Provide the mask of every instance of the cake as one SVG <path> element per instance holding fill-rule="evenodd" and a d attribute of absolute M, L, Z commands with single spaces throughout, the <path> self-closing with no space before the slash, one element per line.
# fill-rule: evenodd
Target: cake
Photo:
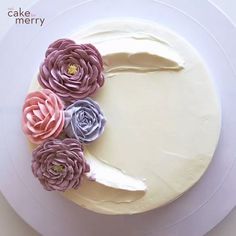
<path fill-rule="evenodd" d="M 37 75 L 33 80 L 23 107 L 22 129 L 33 146 L 32 170 L 36 179 L 35 184 L 41 183 L 46 190 L 59 192 L 66 198 L 83 207 L 98 213 L 115 215 L 122 214 L 136 214 L 166 205 L 179 197 L 196 183 L 206 170 L 213 156 L 219 137 L 221 116 L 217 96 L 209 73 L 203 61 L 191 45 L 173 32 L 153 22 L 127 19 L 112 19 L 91 24 L 79 30 L 76 34 L 64 39 L 57 39 L 48 46 Z"/>

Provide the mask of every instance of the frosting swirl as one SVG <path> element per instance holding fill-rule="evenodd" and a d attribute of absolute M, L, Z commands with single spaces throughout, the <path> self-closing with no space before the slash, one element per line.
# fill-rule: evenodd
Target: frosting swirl
<path fill-rule="evenodd" d="M 85 99 L 77 101 L 65 109 L 65 127 L 64 131 L 69 137 L 78 139 L 82 142 L 87 143 L 91 142 L 97 139 L 103 133 L 106 120 L 98 104 L 90 98 Z"/>
<path fill-rule="evenodd" d="M 33 151 L 32 170 L 34 175 L 40 182 L 46 190 L 51 191 L 51 190 L 64 191 L 72 188 L 77 189 L 81 182 L 82 177 L 85 173 L 90 171 L 90 168 L 86 161 L 84 157 L 82 145 L 78 140 L 74 139 L 66 139 L 62 140 L 56 139 L 52 139 L 45 142 L 40 145 Z"/>
<path fill-rule="evenodd" d="M 50 89 L 54 92 L 63 100 L 68 103 L 72 103 L 79 99 L 82 99 L 89 96 L 93 94 L 102 86 L 104 82 L 103 67 L 103 63 L 102 58 L 100 54 L 96 48 L 91 44 L 82 44 L 78 45 L 73 41 L 69 39 L 59 39 L 53 43 L 49 45 L 49 46 L 46 52 L 44 61 L 40 67 L 40 71 L 38 77 L 39 82 L 42 87 Z"/>
<path fill-rule="evenodd" d="M 62 102 L 58 96 L 48 89 L 43 89 L 45 90 L 32 92 L 28 94 L 26 98 L 23 106 L 22 123 L 23 130 L 31 142 L 36 144 L 40 143 L 49 138 L 54 138 L 58 136 L 61 132 L 64 126 L 64 115 L 63 110 L 64 106 Z"/>

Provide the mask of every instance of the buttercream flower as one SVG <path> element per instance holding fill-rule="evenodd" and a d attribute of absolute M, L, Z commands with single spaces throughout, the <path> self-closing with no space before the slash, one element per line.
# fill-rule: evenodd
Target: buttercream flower
<path fill-rule="evenodd" d="M 91 44 L 83 44 L 77 45 L 74 41 L 67 39 L 60 39 L 49 45 L 49 46 L 46 52 L 44 61 L 41 66 L 38 78 L 39 83 L 43 88 L 47 88 L 51 90 L 57 94 L 61 99 L 68 103 L 72 103 L 79 99 L 82 99 L 91 95 L 95 93 L 97 89 L 101 87 L 104 82 L 103 67 L 103 63 L 102 58 L 100 54 L 96 48 Z"/>
<path fill-rule="evenodd" d="M 64 130 L 68 137 L 79 139 L 81 142 L 88 143 L 95 140 L 96 139 L 103 133 L 106 120 L 98 104 L 88 97 L 87 99 L 77 101 L 68 107 L 65 111 L 65 128 Z"/>
<path fill-rule="evenodd" d="M 49 138 L 54 138 L 58 136 L 61 132 L 64 126 L 64 114 L 63 110 L 64 106 L 61 100 L 58 96 L 48 89 L 43 89 L 45 90 L 32 92 L 28 94 L 25 100 L 23 107 L 22 124 L 24 133 L 25 133 L 31 142 L 36 143 L 40 143 Z"/>
<path fill-rule="evenodd" d="M 79 186 L 82 178 L 84 174 L 90 171 L 90 168 L 85 159 L 83 153 L 83 149 L 81 144 L 78 140 L 74 139 L 66 139 L 62 140 L 56 139 L 51 139 L 41 144 L 33 151 L 32 170 L 34 175 L 40 182 L 46 190 L 51 191 L 51 190 L 64 191 L 72 188 L 77 189 Z"/>

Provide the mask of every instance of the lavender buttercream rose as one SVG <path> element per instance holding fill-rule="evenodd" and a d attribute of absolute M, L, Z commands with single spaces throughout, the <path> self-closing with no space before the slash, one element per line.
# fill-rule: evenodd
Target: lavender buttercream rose
<path fill-rule="evenodd" d="M 33 151 L 32 170 L 35 177 L 37 177 L 46 190 L 51 191 L 51 190 L 64 191 L 72 188 L 77 189 L 79 186 L 82 178 L 84 174 L 90 171 L 90 167 L 86 162 L 83 152 L 83 148 L 81 144 L 78 140 L 74 139 L 66 139 L 62 140 L 56 139 L 51 139 L 41 144 Z"/>
<path fill-rule="evenodd" d="M 84 143 L 88 143 L 93 141 L 100 137 L 101 134 L 103 133 L 106 120 L 103 113 L 100 108 L 98 104 L 90 98 L 86 98 L 88 99 L 79 100 L 74 103 L 68 107 L 65 111 L 65 128 L 64 130 L 67 136 L 78 139 L 79 140 Z"/>
<path fill-rule="evenodd" d="M 72 103 L 79 99 L 85 98 L 93 94 L 102 86 L 104 82 L 103 67 L 103 63 L 102 58 L 98 50 L 91 44 L 82 44 L 78 45 L 73 41 L 69 39 L 60 39 L 49 45 L 49 46 L 46 52 L 44 61 L 40 67 L 38 78 L 39 83 L 43 88 L 47 88 L 51 90 L 55 93 L 64 101 L 68 103 Z"/>

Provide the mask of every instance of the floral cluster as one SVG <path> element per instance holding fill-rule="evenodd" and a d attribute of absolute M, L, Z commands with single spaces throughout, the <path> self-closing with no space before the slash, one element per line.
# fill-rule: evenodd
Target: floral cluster
<path fill-rule="evenodd" d="M 49 45 L 45 54 L 45 58 L 39 69 L 38 81 L 42 88 L 40 91 L 35 91 L 28 94 L 23 105 L 22 120 L 23 131 L 32 143 L 38 144 L 37 148 L 33 151 L 32 170 L 33 174 L 48 191 L 54 190 L 61 191 L 65 191 L 72 188 L 77 189 L 81 182 L 82 176 L 91 170 L 83 153 L 83 145 L 94 141 L 102 135 L 105 126 L 106 120 L 102 111 L 98 103 L 92 100 L 89 96 L 94 94 L 104 83 L 103 64 L 102 58 L 98 50 L 91 44 L 77 44 L 73 41 L 69 39 L 60 39 Z"/>

